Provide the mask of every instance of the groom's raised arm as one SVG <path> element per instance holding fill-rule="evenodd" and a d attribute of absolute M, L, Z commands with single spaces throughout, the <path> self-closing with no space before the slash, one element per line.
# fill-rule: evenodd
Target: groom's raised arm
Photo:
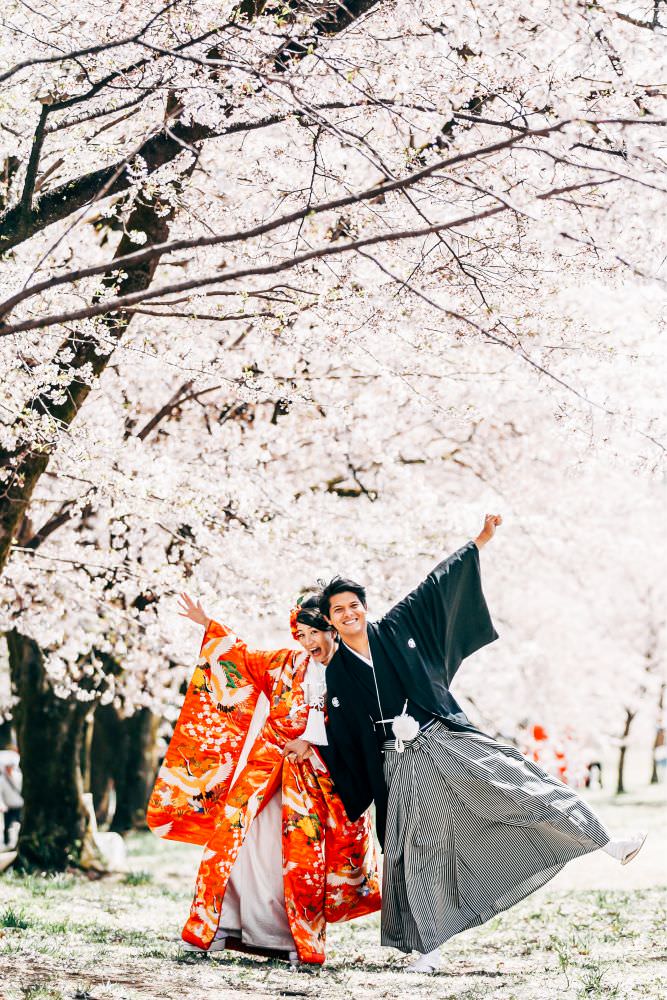
<path fill-rule="evenodd" d="M 380 630 L 391 634 L 395 640 L 405 638 L 410 647 L 410 639 L 420 650 L 422 656 L 444 671 L 448 687 L 463 659 L 498 637 L 492 622 L 482 589 L 481 580 L 478 542 L 471 540 L 438 564 L 418 586 L 390 610 L 379 623 Z"/>

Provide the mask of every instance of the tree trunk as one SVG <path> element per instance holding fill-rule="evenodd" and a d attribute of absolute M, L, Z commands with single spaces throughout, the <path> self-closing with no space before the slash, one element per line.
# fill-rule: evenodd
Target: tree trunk
<path fill-rule="evenodd" d="M 624 779 L 624 771 L 626 759 L 627 745 L 627 739 L 629 735 L 631 726 L 637 712 L 626 709 L 626 714 L 624 728 L 621 739 L 617 773 L 617 781 L 616 794 L 622 794 L 625 792 Z"/>
<path fill-rule="evenodd" d="M 666 740 L 666 732 L 662 722 L 664 707 L 665 692 L 667 685 L 661 683 L 658 704 L 658 719 L 652 752 L 652 767 L 650 780 L 650 784 L 658 784 L 659 778 L 657 763 L 657 751 L 664 748 Z"/>
<path fill-rule="evenodd" d="M 123 833 L 133 829 L 146 829 L 145 812 L 155 778 L 157 767 L 156 740 L 158 720 L 149 709 L 143 708 L 122 722 L 125 752 L 123 770 L 116 781 L 116 809 L 111 826 L 112 831 Z"/>
<path fill-rule="evenodd" d="M 145 829 L 145 812 L 157 769 L 156 736 L 158 719 L 146 707 L 123 719 L 112 705 L 98 706 L 95 716 L 91 760 L 91 785 L 98 823 L 109 821 L 109 801 L 111 788 L 115 790 L 115 810 L 111 818 L 111 830 L 123 834 L 133 829 Z"/>
<path fill-rule="evenodd" d="M 83 784 L 81 772 L 81 758 L 86 719 L 92 709 L 91 702 L 58 698 L 51 687 L 44 668 L 42 652 L 34 641 L 12 630 L 7 635 L 13 689 L 19 700 L 15 710 L 15 723 L 22 770 L 24 808 L 15 864 L 20 870 L 61 871 L 72 865 L 82 865 L 84 857 L 92 861 L 98 857 L 91 835 L 88 816 L 83 800 Z"/>
<path fill-rule="evenodd" d="M 0 723 L 0 749 L 4 749 L 13 745 L 15 739 L 13 730 L 14 728 L 13 720 L 9 719 Z"/>
<path fill-rule="evenodd" d="M 94 717 L 90 761 L 90 790 L 92 794 L 97 822 L 101 826 L 107 824 L 112 817 L 110 802 L 110 795 L 115 783 L 116 762 L 118 757 L 122 755 L 120 718 L 116 709 L 110 705 L 98 705 Z"/>

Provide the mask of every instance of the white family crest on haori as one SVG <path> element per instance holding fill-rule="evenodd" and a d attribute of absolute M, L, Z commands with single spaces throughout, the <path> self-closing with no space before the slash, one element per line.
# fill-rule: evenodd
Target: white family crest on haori
<path fill-rule="evenodd" d="M 332 706 L 336 708 L 340 707 L 340 702 L 338 698 L 339 697 L 334 696 L 331 701 Z"/>
<path fill-rule="evenodd" d="M 408 647 L 412 649 L 416 648 L 416 643 L 415 641 L 412 637 L 408 639 L 408 644 L 407 642 Z"/>

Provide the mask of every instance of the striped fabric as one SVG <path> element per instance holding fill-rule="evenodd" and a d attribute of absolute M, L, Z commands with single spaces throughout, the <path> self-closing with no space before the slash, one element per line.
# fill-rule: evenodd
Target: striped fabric
<path fill-rule="evenodd" d="M 590 808 L 573 791 L 509 745 L 502 745 L 477 730 L 453 731 L 439 721 L 420 734 L 399 753 L 388 742 L 383 760 L 388 791 L 388 813 L 383 872 L 382 945 L 428 953 L 457 933 L 481 924 L 518 902 L 552 878 L 568 861 L 606 845 L 610 836 Z"/>

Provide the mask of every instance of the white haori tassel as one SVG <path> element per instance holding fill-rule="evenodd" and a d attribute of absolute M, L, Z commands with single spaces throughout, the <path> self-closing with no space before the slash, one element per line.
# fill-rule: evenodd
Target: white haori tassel
<path fill-rule="evenodd" d="M 316 661 L 311 660 L 307 669 L 304 687 L 304 692 L 309 709 L 306 727 L 300 738 L 318 746 L 327 746 L 328 742 L 325 724 L 324 708 L 326 693 L 324 666 Z"/>
<path fill-rule="evenodd" d="M 405 741 L 411 741 L 418 735 L 420 727 L 417 720 L 407 713 L 407 699 L 401 715 L 395 716 L 392 722 L 392 730 L 396 739 L 396 752 L 403 753 L 405 746 Z"/>
<path fill-rule="evenodd" d="M 306 728 L 300 738 L 306 740 L 312 744 L 319 746 L 324 746 L 328 745 L 328 740 L 325 725 L 325 715 L 322 709 L 311 706 L 309 710 Z"/>

